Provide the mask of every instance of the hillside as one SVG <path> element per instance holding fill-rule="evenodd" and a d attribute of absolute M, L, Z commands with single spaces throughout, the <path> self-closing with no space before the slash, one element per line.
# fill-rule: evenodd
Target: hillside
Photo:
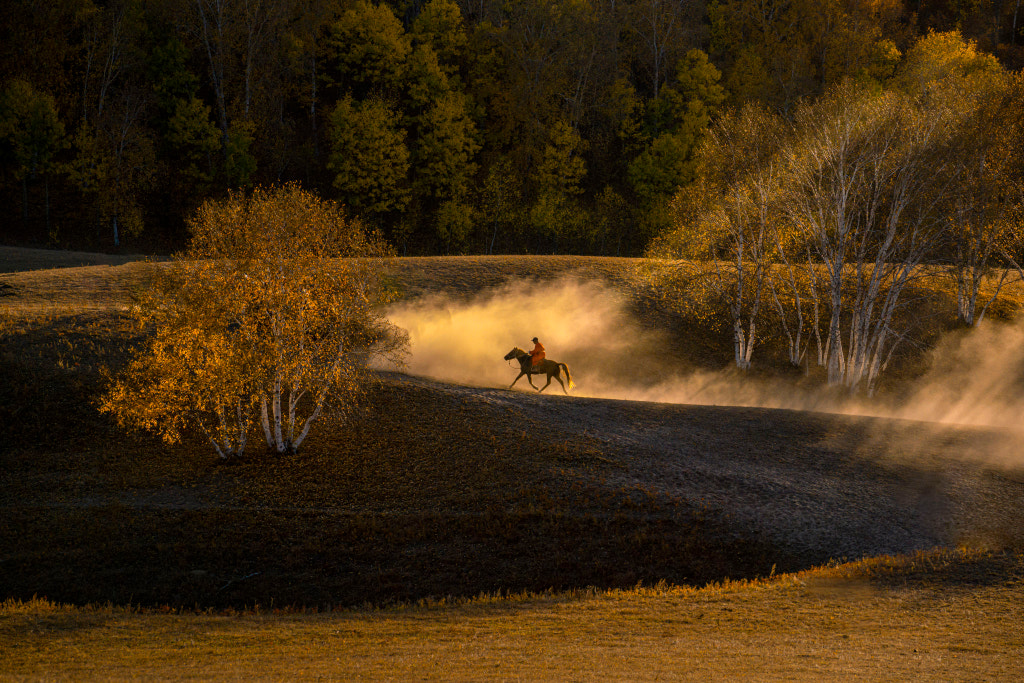
<path fill-rule="evenodd" d="M 614 293 L 628 288 L 629 260 L 556 258 L 402 259 L 396 283 L 414 304 L 394 311 L 418 326 L 408 373 L 382 369 L 362 409 L 313 438 L 299 455 L 285 458 L 254 451 L 240 464 L 220 465 L 199 438 L 171 448 L 141 434 L 127 434 L 99 417 L 93 406 L 104 364 L 118 365 L 136 334 L 118 312 L 142 272 L 138 264 L 106 264 L 55 253 L 65 267 L 47 270 L 46 253 L 29 254 L 34 270 L 0 264 L 0 424 L 4 425 L 0 454 L 0 679 L 149 680 L 592 680 L 965 680 L 1020 677 L 1024 476 L 1015 429 L 713 403 L 724 397 L 850 410 L 865 408 L 808 394 L 797 379 L 737 394 L 735 377 L 701 374 L 685 394 L 669 367 L 685 374 L 655 328 Z M 513 343 L 541 322 L 581 386 L 574 395 L 504 388 L 515 373 L 493 347 Z M 539 318 L 555 301 L 595 314 L 590 322 L 572 311 Z M 963 378 L 943 370 L 966 402 L 980 403 Z M 663 396 L 663 402 L 624 399 L 628 393 Z M 684 395 L 705 399 L 706 406 L 678 401 Z M 618 341 L 640 350 L 626 357 Z"/>
<path fill-rule="evenodd" d="M 510 391 L 485 383 L 472 386 L 383 370 L 366 407 L 346 424 L 327 429 L 295 459 L 256 454 L 240 465 L 220 467 L 198 440 L 172 447 L 120 432 L 93 413 L 99 358 L 116 359 L 128 332 L 113 314 L 126 301 L 123 287 L 137 281 L 140 266 L 128 264 L 7 273 L 5 346 L 4 422 L 11 427 L 3 451 L 3 583 L 9 596 L 45 595 L 57 600 L 197 604 L 346 604 L 487 591 L 632 585 L 638 582 L 696 583 L 800 569 L 836 559 L 906 553 L 937 546 L 1020 547 L 1024 526 L 1024 472 L 1014 458 L 1018 434 L 994 429 L 766 408 L 676 404 Z M 623 279 L 629 260 L 498 257 L 401 259 L 397 279 L 408 292 L 420 295 L 447 289 L 459 297 L 521 277 L 551 281 L 569 270 L 615 283 Z M 515 375 L 492 353 L 501 378 Z M 594 379 L 575 369 L 583 388 Z"/>

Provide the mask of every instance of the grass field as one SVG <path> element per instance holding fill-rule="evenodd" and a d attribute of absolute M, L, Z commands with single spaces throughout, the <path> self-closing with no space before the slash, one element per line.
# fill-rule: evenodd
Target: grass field
<path fill-rule="evenodd" d="M 0 299 L 0 424 L 4 425 L 0 454 L 0 679 L 649 680 L 890 680 L 1010 680 L 1024 673 L 1019 625 L 1024 615 L 1024 473 L 1015 461 L 989 462 L 984 453 L 1015 450 L 1017 435 L 982 429 L 951 432 L 922 424 L 749 408 L 673 407 L 464 387 L 385 372 L 355 421 L 327 429 L 294 458 L 254 454 L 240 464 L 220 465 L 198 439 L 171 447 L 143 435 L 122 433 L 95 413 L 94 400 L 102 384 L 101 366 L 120 363 L 135 334 L 122 316 L 126 288 L 138 281 L 140 267 L 58 255 L 60 269 L 45 269 L 47 253 L 15 252 L 0 267 L 8 295 Z M 512 279 L 548 280 L 571 269 L 626 289 L 629 260 L 561 257 L 399 259 L 396 279 L 408 297 L 445 290 L 455 299 Z"/>

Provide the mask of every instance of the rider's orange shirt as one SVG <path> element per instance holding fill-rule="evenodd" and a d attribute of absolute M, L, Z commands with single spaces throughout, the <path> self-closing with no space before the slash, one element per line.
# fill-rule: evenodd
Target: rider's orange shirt
<path fill-rule="evenodd" d="M 537 366 L 545 357 L 545 350 L 543 345 L 539 342 L 536 342 L 534 349 L 530 353 L 532 360 L 532 365 Z"/>

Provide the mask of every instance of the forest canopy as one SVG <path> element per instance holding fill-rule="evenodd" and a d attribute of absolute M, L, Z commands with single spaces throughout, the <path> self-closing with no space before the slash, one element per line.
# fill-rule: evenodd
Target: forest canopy
<path fill-rule="evenodd" d="M 673 225 L 672 198 L 701 174 L 697 151 L 716 119 L 750 104 L 787 118 L 846 79 L 864 88 L 909 93 L 944 76 L 1015 71 L 1024 63 L 1024 22 L 1019 3 L 937 2 L 788 2 L 640 0 L 392 0 L 110 0 L 8 1 L 0 11 L 0 194 L 8 208 L 0 239 L 13 244 L 116 250 L 174 251 L 186 245 L 186 221 L 206 200 L 224 198 L 230 191 L 295 182 L 380 230 L 401 254 L 460 253 L 563 253 L 637 255 Z"/>

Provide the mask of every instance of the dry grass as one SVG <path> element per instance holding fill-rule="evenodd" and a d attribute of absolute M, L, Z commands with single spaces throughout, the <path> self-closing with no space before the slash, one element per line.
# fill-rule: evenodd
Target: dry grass
<path fill-rule="evenodd" d="M 872 560 L 754 582 L 726 583 L 699 589 L 663 586 L 637 589 L 496 597 L 377 610 L 307 613 L 267 610 L 232 613 L 165 613 L 113 607 L 63 607 L 46 601 L 8 602 L 0 608 L 0 644 L 4 657 L 3 679 L 36 678 L 86 680 L 521 680 L 1011 680 L 1024 673 L 1020 652 L 1024 642 L 1018 626 L 1024 614 L 1024 558 L 1019 554 L 946 552 Z"/>
<path fill-rule="evenodd" d="M 11 273 L 0 277 L 16 294 L 0 300 L 0 425 L 0 588 L 0 680 L 61 679 L 615 680 L 1008 679 L 1022 674 L 1020 624 L 1024 611 L 1020 472 L 962 466 L 969 477 L 926 481 L 928 501 L 968 501 L 988 549 L 920 553 L 801 571 L 821 558 L 762 534 L 717 503 L 706 505 L 642 468 L 656 455 L 593 432 L 551 433 L 539 417 L 558 405 L 568 423 L 601 408 L 603 402 L 515 395 L 517 402 L 385 376 L 354 421 L 327 431 L 294 459 L 259 455 L 237 465 L 219 466 L 198 440 L 170 448 L 144 436 L 122 434 L 93 410 L 102 365 L 120 363 L 134 338 L 118 311 L 141 270 L 131 265 Z M 659 409 L 636 405 L 611 426 L 654 435 L 672 419 L 690 430 L 689 446 L 716 459 L 774 466 L 778 462 L 819 478 L 823 492 L 866 486 L 864 497 L 896 491 L 861 511 L 878 527 L 905 522 L 877 512 L 893 501 L 920 510 L 900 497 L 921 493 L 914 463 L 863 460 L 865 421 L 764 411 Z M 630 260 L 496 257 L 401 259 L 396 279 L 409 295 L 440 289 L 467 295 L 511 277 L 551 278 L 576 269 L 627 288 Z M 923 434 L 918 427 L 898 425 L 870 447 L 882 455 Z M 937 439 L 932 456 L 943 456 L 989 437 L 982 433 Z M 777 482 L 769 507 L 790 515 L 790 492 Z M 719 477 L 738 502 L 752 492 L 742 480 Z M 744 436 L 733 451 L 724 451 L 729 429 Z M 811 507 L 808 520 L 827 516 Z"/>
<path fill-rule="evenodd" d="M 92 266 L 116 266 L 142 260 L 146 257 L 138 255 L 114 255 L 58 250 L 11 247 L 0 245 L 0 273 L 11 273 L 60 268 Z"/>

